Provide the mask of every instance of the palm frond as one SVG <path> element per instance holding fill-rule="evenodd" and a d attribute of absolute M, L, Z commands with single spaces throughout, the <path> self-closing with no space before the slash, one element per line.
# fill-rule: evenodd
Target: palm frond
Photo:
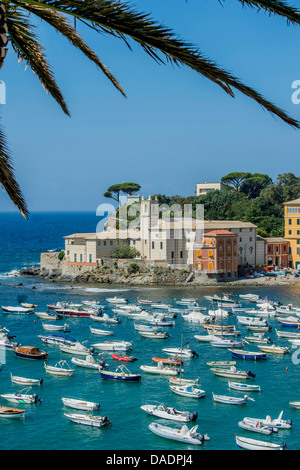
<path fill-rule="evenodd" d="M 44 6 L 87 22 L 94 30 L 114 35 L 120 38 L 129 37 L 141 45 L 151 57 L 162 61 L 158 54 L 161 53 L 165 56 L 166 60 L 178 65 L 186 65 L 218 85 L 230 95 L 234 97 L 233 88 L 239 91 L 254 100 L 272 114 L 277 116 L 292 127 L 300 128 L 300 123 L 286 114 L 283 110 L 266 99 L 252 88 L 243 84 L 240 80 L 207 58 L 195 47 L 180 39 L 169 29 L 151 19 L 149 15 L 134 11 L 128 4 L 115 0 L 72 0 L 25 0 L 12 0 L 21 7 L 23 3 Z"/>
<path fill-rule="evenodd" d="M 69 111 L 62 94 L 54 78 L 54 76 L 48 63 L 45 57 L 44 51 L 33 31 L 34 26 L 30 24 L 28 20 L 20 11 L 10 8 L 7 12 L 7 16 L 8 36 L 13 48 L 17 54 L 20 60 L 24 60 L 38 77 L 43 87 L 55 100 L 61 107 L 65 114 L 70 115 Z"/>
<path fill-rule="evenodd" d="M 258 1 L 254 0 L 238 0 L 243 6 L 247 6 L 251 8 L 255 8 L 258 10 L 263 10 L 271 14 L 280 16 L 285 18 L 289 23 L 300 24 L 300 11 L 291 5 L 287 1 L 277 0 L 262 0 Z M 226 0 L 218 0 L 221 2 Z"/>
<path fill-rule="evenodd" d="M 5 137 L 3 132 L 0 127 L 0 183 L 7 193 L 12 202 L 14 203 L 24 217 L 27 219 L 29 214 L 26 203 L 19 186 L 15 178 L 10 156 Z"/>
<path fill-rule="evenodd" d="M 108 78 L 115 87 L 126 97 L 126 95 L 118 81 L 111 73 L 107 68 L 100 60 L 95 52 L 89 48 L 85 42 L 78 33 L 68 21 L 62 15 L 57 13 L 51 9 L 33 5 L 23 4 L 23 8 L 33 14 L 37 16 L 46 22 L 53 27 L 64 36 L 77 48 L 88 58 L 94 62 Z"/>

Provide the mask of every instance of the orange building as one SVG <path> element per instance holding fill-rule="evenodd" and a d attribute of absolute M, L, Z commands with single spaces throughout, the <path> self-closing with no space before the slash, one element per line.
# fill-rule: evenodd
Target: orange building
<path fill-rule="evenodd" d="M 201 244 L 195 245 L 194 256 L 194 265 L 196 273 L 205 273 L 209 275 L 217 275 L 220 277 L 236 277 L 238 274 L 238 268 L 237 235 L 227 230 L 213 230 L 203 234 L 203 239 Z"/>

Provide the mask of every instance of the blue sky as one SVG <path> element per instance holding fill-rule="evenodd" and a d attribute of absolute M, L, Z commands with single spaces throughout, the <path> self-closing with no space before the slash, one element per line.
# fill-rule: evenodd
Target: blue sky
<path fill-rule="evenodd" d="M 128 96 L 125 100 L 95 66 L 63 38 L 38 21 L 38 31 L 59 84 L 71 111 L 71 118 L 66 117 L 51 97 L 47 96 L 38 81 L 29 68 L 24 72 L 24 64 L 19 64 L 15 54 L 10 50 L 0 74 L 0 79 L 5 80 L 7 93 L 6 104 L 1 106 L 1 120 L 6 132 L 13 156 L 16 173 L 31 211 L 96 211 L 97 206 L 106 201 L 102 195 L 111 184 L 129 181 L 138 182 L 142 187 L 141 193 L 147 196 L 155 193 L 193 195 L 196 182 L 216 181 L 229 172 L 237 170 L 266 173 L 275 179 L 278 174 L 290 171 L 299 175 L 299 151 L 300 133 L 260 108 L 258 104 L 238 93 L 234 99 L 228 96 L 216 85 L 191 70 L 170 65 L 158 65 L 133 42 L 131 52 L 121 40 L 95 33 L 82 25 L 78 29 L 88 43 L 120 81 Z M 291 104 L 292 82 L 300 79 L 299 57 L 300 27 L 288 26 L 284 20 L 253 11 L 234 0 L 226 0 L 222 7 L 217 0 L 135 0 L 130 3 L 172 29 L 180 36 L 198 47 L 202 52 L 281 107 L 295 118 L 300 120 L 300 106 Z M 5 194 L 1 192 L 0 211 L 15 210 Z"/>

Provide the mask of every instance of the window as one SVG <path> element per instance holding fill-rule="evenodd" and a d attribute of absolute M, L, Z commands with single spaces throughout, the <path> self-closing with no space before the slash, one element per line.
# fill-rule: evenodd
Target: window
<path fill-rule="evenodd" d="M 89 262 L 92 263 L 92 254 L 90 254 L 89 257 Z"/>
<path fill-rule="evenodd" d="M 101 246 L 101 241 L 98 241 L 98 246 Z"/>
<path fill-rule="evenodd" d="M 271 253 L 271 246 L 268 246 L 268 253 Z"/>
<path fill-rule="evenodd" d="M 113 245 L 113 241 L 111 239 L 110 244 L 111 245 Z"/>
<path fill-rule="evenodd" d="M 297 244 L 300 244 L 300 239 L 297 239 Z"/>
<path fill-rule="evenodd" d="M 290 230 L 288 232 L 290 236 L 292 234 L 292 230 Z M 297 231 L 297 235 L 298 233 L 300 231 Z"/>
<path fill-rule="evenodd" d="M 297 225 L 300 225 L 300 219 L 297 219 Z"/>
<path fill-rule="evenodd" d="M 289 219 L 289 223 L 288 221 L 289 225 L 292 225 L 292 219 Z"/>
<path fill-rule="evenodd" d="M 80 254 L 80 262 L 82 262 L 82 254 Z"/>
<path fill-rule="evenodd" d="M 252 237 L 251 238 L 250 236 L 249 241 L 252 242 Z"/>
<path fill-rule="evenodd" d="M 283 248 L 283 252 L 286 252 L 286 245 L 284 245 Z"/>
<path fill-rule="evenodd" d="M 103 244 L 105 247 L 106 245 L 106 241 L 104 239 Z"/>
<path fill-rule="evenodd" d="M 152 249 L 156 248 L 155 247 L 155 242 L 152 241 Z"/>
<path fill-rule="evenodd" d="M 180 257 L 182 260 L 183 256 L 183 251 L 180 251 Z"/>
<path fill-rule="evenodd" d="M 300 255 L 300 248 L 297 248 L 297 255 Z"/>
<path fill-rule="evenodd" d="M 174 251 L 172 251 L 171 254 L 171 258 L 174 259 Z"/>
<path fill-rule="evenodd" d="M 277 254 L 279 251 L 279 247 L 280 246 L 276 245 L 276 250 Z"/>
<path fill-rule="evenodd" d="M 163 247 L 163 242 L 160 242 L 160 248 L 162 251 Z"/>
<path fill-rule="evenodd" d="M 75 252 L 74 257 L 74 262 L 78 261 L 77 260 L 77 254 Z"/>
<path fill-rule="evenodd" d="M 239 241 L 240 242 L 242 242 L 242 238 L 240 236 Z"/>

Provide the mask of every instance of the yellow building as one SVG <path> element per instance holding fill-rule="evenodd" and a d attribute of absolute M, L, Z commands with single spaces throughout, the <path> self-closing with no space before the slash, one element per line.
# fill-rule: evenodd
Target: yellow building
<path fill-rule="evenodd" d="M 285 231 L 285 237 L 290 243 L 290 253 L 291 267 L 298 269 L 300 269 L 300 198 L 284 203 Z"/>

